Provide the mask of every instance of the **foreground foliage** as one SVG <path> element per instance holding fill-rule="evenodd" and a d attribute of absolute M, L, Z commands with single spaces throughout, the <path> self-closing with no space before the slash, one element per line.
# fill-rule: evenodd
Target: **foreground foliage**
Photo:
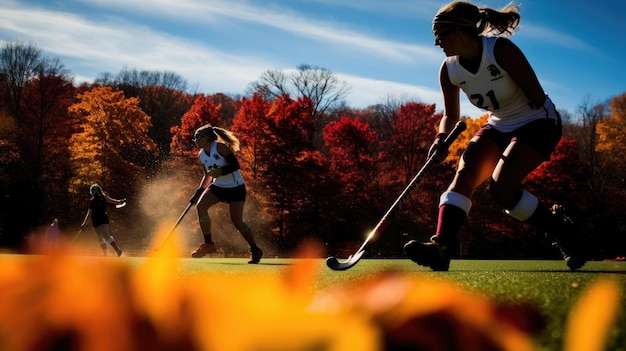
<path fill-rule="evenodd" d="M 3 268 L 0 277 L 0 349 L 15 350 L 356 350 L 537 350 L 536 337 L 546 327 L 540 311 L 531 305 L 514 304 L 487 297 L 438 275 L 386 271 L 364 275 L 319 289 L 314 288 L 323 261 L 316 259 L 296 259 L 281 267 L 279 275 L 259 264 L 235 273 L 227 268 L 220 270 L 187 270 L 178 256 L 175 247 L 170 243 L 135 267 L 130 259 L 112 259 L 64 254 L 28 256 L 0 255 Z M 602 350 L 620 307 L 620 285 L 612 279 L 599 279 L 582 295 L 567 320 L 564 350 Z M 321 253 L 312 246 L 301 252 L 301 257 L 316 257 Z"/>

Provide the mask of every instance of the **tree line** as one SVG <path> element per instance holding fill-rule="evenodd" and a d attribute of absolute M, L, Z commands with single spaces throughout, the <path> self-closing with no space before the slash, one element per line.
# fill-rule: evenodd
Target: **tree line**
<path fill-rule="evenodd" d="M 0 246 L 19 249 L 25 235 L 57 218 L 70 226 L 81 221 L 87 205 L 89 184 L 98 183 L 108 192 L 129 198 L 129 202 L 142 203 L 149 188 L 166 176 L 171 182 L 159 185 L 159 203 L 132 207 L 116 216 L 118 237 L 142 245 L 157 225 L 147 217 L 159 206 L 184 206 L 200 180 L 196 148 L 191 139 L 196 128 L 207 123 L 233 130 L 243 145 L 238 155 L 249 190 L 247 219 L 253 222 L 260 238 L 284 256 L 303 240 L 314 239 L 327 243 L 330 253 L 341 255 L 355 249 L 423 164 L 441 116 L 436 105 L 387 97 L 387 101 L 361 109 L 351 108 L 343 101 L 350 88 L 327 69 L 302 64 L 294 71 L 268 70 L 250 85 L 244 96 L 190 92 L 184 79 L 172 72 L 158 72 L 124 68 L 118 73 L 102 73 L 94 82 L 75 85 L 68 69 L 57 59 L 47 58 L 33 43 L 5 42 L 0 51 L 0 207 Z M 563 204 L 585 230 L 596 258 L 623 256 L 626 247 L 625 208 L 626 191 L 624 151 L 626 124 L 626 92 L 605 103 L 582 102 L 576 117 L 563 110 L 564 134 L 552 158 L 529 176 L 524 185 L 547 201 Z M 470 258 L 545 258 L 559 255 L 537 230 L 509 218 L 492 202 L 484 185 L 474 195 L 474 207 L 462 232 L 459 256 Z M 436 222 L 438 197 L 452 177 L 456 163 L 473 133 L 485 123 L 486 115 L 476 119 L 464 118 L 469 128 L 451 147 L 449 159 L 434 168 L 397 212 L 391 225 L 369 254 L 382 257 L 402 256 L 401 245 L 410 238 L 428 239 Z"/>

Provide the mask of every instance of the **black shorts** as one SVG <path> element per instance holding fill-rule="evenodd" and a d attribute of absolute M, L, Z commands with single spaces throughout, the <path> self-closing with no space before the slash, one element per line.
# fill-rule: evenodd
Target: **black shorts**
<path fill-rule="evenodd" d="M 237 202 L 245 201 L 246 195 L 246 190 L 245 183 L 236 187 L 230 188 L 223 188 L 212 185 L 209 187 L 208 191 L 215 196 L 222 202 L 226 203 Z"/>
<path fill-rule="evenodd" d="M 562 136 L 562 125 L 560 119 L 548 119 L 547 118 L 533 121 L 511 132 L 504 133 L 497 130 L 492 125 L 484 125 L 475 135 L 479 137 L 485 137 L 493 140 L 503 152 L 509 144 L 513 141 L 522 143 L 531 147 L 542 155 L 545 160 L 549 160 L 551 153 L 553 152 Z"/>

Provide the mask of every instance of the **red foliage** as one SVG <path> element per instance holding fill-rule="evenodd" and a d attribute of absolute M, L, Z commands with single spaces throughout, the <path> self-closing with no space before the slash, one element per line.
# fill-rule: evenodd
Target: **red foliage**
<path fill-rule="evenodd" d="M 364 123 L 358 118 L 354 119 L 343 117 L 338 121 L 328 124 L 324 129 L 324 141 L 329 150 L 331 157 L 330 171 L 337 177 L 338 181 L 344 185 L 344 192 L 351 193 L 357 188 L 361 188 L 367 179 L 370 172 L 374 156 L 372 152 L 372 144 L 376 142 L 377 138 L 377 133 L 371 129 L 369 124 Z"/>
<path fill-rule="evenodd" d="M 190 110 L 183 115 L 180 126 L 175 126 L 171 129 L 173 136 L 171 146 L 171 152 L 175 155 L 192 158 L 195 157 L 197 151 L 192 141 L 193 135 L 196 129 L 208 123 L 215 126 L 225 127 L 220 125 L 220 113 L 221 105 L 216 105 L 213 99 L 203 95 L 199 95 Z"/>
<path fill-rule="evenodd" d="M 389 157 L 396 157 L 396 161 L 400 166 L 399 172 L 403 172 L 404 182 L 407 184 L 420 167 L 435 136 L 436 132 L 437 119 L 435 117 L 435 104 L 430 105 L 414 102 L 408 102 L 400 107 L 392 122 L 393 135 L 391 141 L 395 148 Z"/>
<path fill-rule="evenodd" d="M 73 102 L 75 90 L 71 81 L 61 76 L 42 76 L 31 81 L 24 87 L 22 105 L 23 115 L 20 121 L 21 137 L 23 145 L 23 150 L 29 150 L 30 154 L 22 156 L 32 158 L 31 162 L 38 164 L 45 164 L 43 159 L 46 154 L 53 153 L 56 149 L 67 149 L 67 141 L 72 130 L 63 130 L 66 126 L 68 119 L 67 109 Z M 59 140 L 56 136 L 64 133 L 64 141 Z M 58 142 L 64 142 L 64 145 L 59 145 Z"/>
<path fill-rule="evenodd" d="M 575 205 L 569 207 L 581 207 L 588 203 L 585 199 L 585 190 L 589 178 L 588 169 L 581 161 L 578 154 L 578 143 L 576 140 L 561 138 L 549 161 L 542 164 L 526 178 L 525 184 L 533 193 L 540 194 L 545 201 L 550 201 L 564 204 L 572 203 Z"/>

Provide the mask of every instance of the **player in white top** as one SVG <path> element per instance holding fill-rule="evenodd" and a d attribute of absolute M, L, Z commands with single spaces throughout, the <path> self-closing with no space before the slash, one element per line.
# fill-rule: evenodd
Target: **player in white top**
<path fill-rule="evenodd" d="M 469 143 L 459 163 L 455 177 L 440 199 L 437 228 L 434 236 L 425 244 L 412 239 L 404 247 L 405 252 L 413 261 L 437 271 L 448 271 L 451 254 L 456 250 L 457 235 L 471 208 L 471 198 L 476 188 L 489 179 L 489 191 L 497 204 L 513 217 L 540 227 L 556 241 L 569 268 L 574 270 L 584 266 L 586 259 L 580 235 L 560 207 L 546 208 L 539 199 L 520 187 L 523 179 L 549 157 L 561 138 L 562 128 L 560 116 L 539 82 L 534 71 L 521 50 L 506 37 L 513 34 L 519 24 L 518 6 L 512 3 L 500 11 L 485 7 L 478 7 L 468 2 L 458 1 L 442 7 L 433 20 L 433 31 L 436 45 L 441 47 L 446 56 L 440 70 L 439 79 L 444 101 L 444 110 L 437 137 L 430 150 L 430 155 L 437 149 L 442 161 L 448 153 L 441 146 L 443 140 L 460 118 L 460 90 L 464 92 L 472 104 L 489 112 L 488 123 L 480 129 Z"/>
<path fill-rule="evenodd" d="M 234 152 L 239 150 L 239 141 L 233 133 L 225 129 L 207 124 L 197 129 L 194 135 L 194 141 L 200 149 L 198 156 L 199 161 L 203 166 L 203 177 L 199 187 L 190 201 L 197 204 L 198 218 L 204 241 L 191 255 L 195 258 L 199 258 L 216 251 L 211 232 L 211 222 L 208 212 L 209 208 L 217 203 L 224 202 L 229 204 L 231 221 L 244 238 L 250 247 L 250 259 L 248 263 L 254 264 L 259 263 L 263 253 L 261 249 L 257 246 L 250 226 L 243 221 L 243 213 L 246 194 L 245 184 L 239 170 L 240 166 Z"/>

